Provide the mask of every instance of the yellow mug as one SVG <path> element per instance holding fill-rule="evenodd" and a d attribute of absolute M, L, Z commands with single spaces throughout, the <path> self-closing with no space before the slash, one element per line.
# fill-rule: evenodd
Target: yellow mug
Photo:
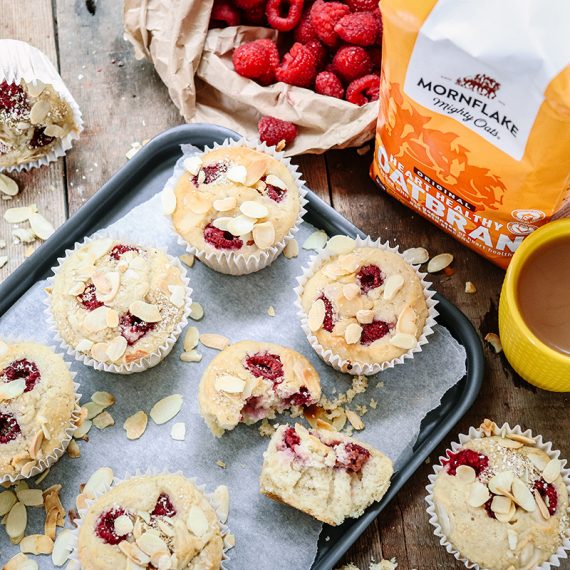
<path fill-rule="evenodd" d="M 499 332 L 504 352 L 508 360 L 514 369 L 523 379 L 540 388 L 552 391 L 563 392 L 570 391 L 570 356 L 557 351 L 544 343 L 534 335 L 524 321 L 519 309 L 517 295 L 517 286 L 521 270 L 530 255 L 550 241 L 570 235 L 570 219 L 562 219 L 547 224 L 534 232 L 525 239 L 514 255 L 507 270 L 501 293 L 499 308 Z"/>

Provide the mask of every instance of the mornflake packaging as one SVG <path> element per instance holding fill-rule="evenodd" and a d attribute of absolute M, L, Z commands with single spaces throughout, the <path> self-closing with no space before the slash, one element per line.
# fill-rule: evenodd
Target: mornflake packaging
<path fill-rule="evenodd" d="M 530 0 L 381 0 L 384 27 L 379 119 L 377 126 L 375 158 L 370 173 L 380 187 L 498 265 L 505 267 L 525 236 L 554 218 L 570 215 L 570 45 L 567 34 L 567 24 L 570 20 L 570 4 L 565 0 L 538 2 Z"/>

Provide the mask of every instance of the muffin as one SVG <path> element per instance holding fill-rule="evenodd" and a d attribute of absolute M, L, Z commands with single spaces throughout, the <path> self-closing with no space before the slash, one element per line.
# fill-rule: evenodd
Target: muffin
<path fill-rule="evenodd" d="M 168 354 L 186 322 L 190 303 L 190 291 L 181 265 L 159 249 L 147 248 L 110 238 L 92 240 L 80 246 L 67 256 L 55 271 L 50 301 L 51 311 L 57 333 L 78 359 L 96 368 L 121 373 L 138 372 L 155 365 Z"/>
<path fill-rule="evenodd" d="M 432 502 L 439 526 L 444 538 L 461 557 L 490 570 L 505 570 L 534 569 L 550 559 L 568 538 L 568 490 L 561 471 L 564 463 L 546 452 L 539 439 L 507 430 L 499 431 L 494 423 L 487 421 L 482 426 L 483 430 L 449 452 L 432 478 L 432 495 L 428 502 Z"/>
<path fill-rule="evenodd" d="M 185 171 L 179 178 L 174 187 L 172 219 L 175 230 L 188 246 L 188 250 L 213 269 L 224 273 L 239 274 L 251 273 L 269 265 L 281 252 L 296 230 L 302 211 L 302 198 L 299 177 L 289 162 L 285 162 L 268 153 L 244 146 L 220 146 L 205 153 L 187 158 L 183 162 Z M 168 196 L 171 190 L 164 189 Z"/>
<path fill-rule="evenodd" d="M 241 341 L 226 348 L 212 360 L 202 377 L 199 387 L 199 400 L 200 412 L 214 435 L 219 437 L 227 430 L 233 430 L 239 423 L 252 424 L 264 418 L 272 419 L 279 413 L 296 406 L 309 406 L 319 401 L 321 393 L 320 380 L 316 371 L 306 358 L 292 349 L 268 342 Z"/>
<path fill-rule="evenodd" d="M 368 506 L 382 498 L 388 489 L 393 471 L 392 462 L 379 451 L 370 446 L 338 432 L 319 429 L 308 430 L 297 423 L 294 427 L 286 425 L 280 426 L 271 439 L 264 458 L 260 481 L 260 491 L 269 497 L 298 509 L 325 523 L 335 526 L 340 524 L 347 518 L 359 518 Z"/>
<path fill-rule="evenodd" d="M 419 275 L 402 257 L 393 251 L 370 245 L 358 246 L 356 242 L 345 236 L 331 237 L 331 247 L 315 259 L 305 273 L 298 290 L 302 324 L 309 340 L 321 358 L 341 371 L 359 374 L 370 374 L 380 371 L 383 365 L 401 357 L 417 347 L 426 326 L 430 312 L 427 295 Z M 335 254 L 334 243 L 342 243 L 341 253 Z"/>
<path fill-rule="evenodd" d="M 37 474 L 55 462 L 64 452 L 71 438 L 79 412 L 72 375 L 63 359 L 46 346 L 30 342 L 19 342 L 8 344 L 0 341 L 0 481 L 13 480 Z"/>
<path fill-rule="evenodd" d="M 152 476 L 138 476 L 119 483 L 88 505 L 86 511 L 82 512 L 76 547 L 72 557 L 77 559 L 83 570 L 101 570 L 129 568 L 164 568 L 178 570 L 194 569 L 217 570 L 221 568 L 224 552 L 221 526 L 215 511 L 201 490 L 189 480 L 177 473 Z"/>

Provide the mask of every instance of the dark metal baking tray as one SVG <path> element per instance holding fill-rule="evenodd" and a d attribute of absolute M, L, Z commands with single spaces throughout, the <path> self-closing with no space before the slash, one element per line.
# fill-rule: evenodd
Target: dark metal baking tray
<path fill-rule="evenodd" d="M 220 126 L 201 124 L 178 126 L 155 137 L 106 183 L 87 203 L 29 258 L 0 285 L 0 317 L 37 281 L 46 277 L 50 269 L 65 250 L 88 234 L 122 217 L 135 206 L 147 200 L 162 188 L 180 154 L 180 144 L 189 143 L 199 147 L 222 141 L 226 138 L 239 138 L 236 133 Z M 324 527 L 320 537 L 318 551 L 312 570 L 328 570 L 334 565 L 395 496 L 400 489 L 471 406 L 479 391 L 483 379 L 484 361 L 481 343 L 472 325 L 462 312 L 438 293 L 438 319 L 465 348 L 467 355 L 467 372 L 464 378 L 445 394 L 439 407 L 433 410 L 424 418 L 419 435 L 410 455 L 393 477 L 391 487 L 381 502 L 371 506 L 362 517 L 337 527 Z M 330 234 L 365 235 L 361 231 L 314 194 L 309 191 L 306 220 Z"/>

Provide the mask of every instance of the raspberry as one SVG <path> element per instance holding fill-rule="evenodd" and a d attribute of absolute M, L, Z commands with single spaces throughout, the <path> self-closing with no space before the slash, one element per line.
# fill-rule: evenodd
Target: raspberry
<path fill-rule="evenodd" d="M 382 285 L 384 281 L 380 268 L 373 264 L 362 266 L 358 272 L 356 277 L 360 284 L 361 292 L 365 294 L 374 289 Z"/>
<path fill-rule="evenodd" d="M 337 457 L 335 467 L 352 471 L 356 473 L 360 472 L 365 463 L 367 462 L 370 456 L 370 452 L 360 445 L 353 443 L 347 443 L 337 451 Z"/>
<path fill-rule="evenodd" d="M 297 129 L 295 125 L 289 122 L 272 117 L 266 117 L 262 117 L 258 123 L 259 138 L 269 146 L 277 146 L 283 139 L 287 145 L 293 142 L 297 135 Z"/>
<path fill-rule="evenodd" d="M 324 66 L 326 62 L 328 56 L 328 52 L 326 47 L 318 40 L 312 40 L 305 44 L 305 47 L 311 51 L 315 57 L 317 70 L 321 70 Z"/>
<path fill-rule="evenodd" d="M 25 384 L 26 386 L 24 392 L 30 392 L 41 378 L 41 376 L 36 364 L 24 358 L 22 359 L 11 362 L 4 370 L 0 371 L 0 377 L 5 376 L 8 382 L 14 381 L 18 379 L 25 379 Z"/>
<path fill-rule="evenodd" d="M 46 127 L 35 127 L 34 132 L 30 141 L 29 145 L 31 149 L 35 149 L 44 147 L 50 144 L 55 140 L 54 137 L 48 136 L 44 133 Z"/>
<path fill-rule="evenodd" d="M 119 323 L 120 334 L 126 339 L 129 346 L 134 345 L 138 340 L 146 335 L 149 331 L 153 330 L 156 325 L 155 323 L 146 322 L 133 315 L 129 311 L 120 316 Z"/>
<path fill-rule="evenodd" d="M 304 10 L 299 23 L 295 29 L 294 34 L 294 40 L 299 43 L 306 44 L 313 40 L 318 40 L 318 36 L 313 26 L 312 21 L 310 15 L 310 8 Z"/>
<path fill-rule="evenodd" d="M 345 0 L 346 3 L 350 8 L 353 12 L 369 12 L 378 9 L 378 0 Z"/>
<path fill-rule="evenodd" d="M 344 89 L 340 80 L 333 72 L 323 71 L 317 75 L 315 82 L 315 91 L 319 94 L 337 98 L 343 99 L 344 95 Z"/>
<path fill-rule="evenodd" d="M 287 449 L 291 449 L 293 452 L 296 445 L 297 446 L 301 441 L 299 436 L 296 431 L 293 427 L 289 427 L 284 431 L 283 441 Z"/>
<path fill-rule="evenodd" d="M 442 466 L 448 466 L 447 471 L 449 475 L 455 476 L 456 474 L 457 467 L 461 465 L 466 465 L 473 468 L 478 476 L 488 467 L 489 461 L 488 457 L 485 455 L 469 449 L 463 449 L 456 453 L 447 451 L 447 459 L 442 460 Z"/>
<path fill-rule="evenodd" d="M 244 405 L 241 410 L 241 414 L 242 418 L 249 418 L 254 420 L 263 418 L 265 414 L 264 408 L 260 406 L 262 398 L 261 396 L 250 396 L 246 401 Z"/>
<path fill-rule="evenodd" d="M 493 499 L 496 495 L 492 493 L 491 492 L 491 497 L 485 502 L 484 507 L 486 512 L 489 517 L 494 519 L 497 517 L 496 516 L 491 507 Z"/>
<path fill-rule="evenodd" d="M 286 405 L 307 406 L 315 403 L 309 391 L 305 386 L 301 386 L 298 392 L 289 396 L 285 399 Z"/>
<path fill-rule="evenodd" d="M 244 363 L 244 367 L 252 373 L 256 377 L 262 377 L 270 380 L 276 382 L 277 380 L 281 381 L 284 375 L 283 369 L 283 365 L 279 356 L 280 355 L 272 354 L 265 352 L 267 353 L 259 353 L 247 357 Z"/>
<path fill-rule="evenodd" d="M 358 12 L 344 16 L 339 20 L 334 29 L 338 36 L 343 40 L 351 44 L 361 46 L 370 46 L 377 43 L 380 32 L 380 24 L 378 19 L 371 12 Z"/>
<path fill-rule="evenodd" d="M 204 237 L 205 241 L 217 249 L 234 250 L 239 250 L 243 246 L 243 242 L 238 236 L 233 236 L 230 232 L 218 229 L 211 224 L 208 224 L 204 230 Z"/>
<path fill-rule="evenodd" d="M 112 248 L 109 254 L 110 258 L 119 261 L 122 255 L 130 251 L 134 251 L 138 253 L 141 251 L 138 247 L 122 244 L 118 244 Z"/>
<path fill-rule="evenodd" d="M 346 100 L 357 105 L 361 106 L 369 102 L 378 100 L 379 96 L 380 79 L 378 75 L 370 74 L 372 75 L 366 75 L 350 83 L 346 92 Z"/>
<path fill-rule="evenodd" d="M 382 338 L 393 328 L 392 324 L 380 320 L 378 321 L 374 321 L 371 323 L 362 325 L 363 328 L 360 339 L 360 344 L 367 346 L 378 340 Z"/>
<path fill-rule="evenodd" d="M 0 444 L 5 444 L 17 438 L 21 432 L 20 426 L 15 418 L 11 414 L 5 413 L 0 412 Z"/>
<path fill-rule="evenodd" d="M 368 53 L 371 59 L 373 65 L 373 69 L 379 71 L 381 66 L 381 61 L 382 51 L 381 47 L 377 46 L 372 47 L 368 48 Z"/>
<path fill-rule="evenodd" d="M 213 182 L 219 178 L 223 174 L 227 171 L 229 166 L 227 162 L 221 162 L 210 164 L 205 166 L 200 170 L 204 172 L 204 179 L 203 184 L 209 184 Z M 198 186 L 198 175 L 195 175 L 192 179 L 192 183 L 196 186 Z"/>
<path fill-rule="evenodd" d="M 326 45 L 330 47 L 335 47 L 338 43 L 339 39 L 337 34 L 334 29 L 338 21 L 343 17 L 350 13 L 350 8 L 344 4 L 337 2 L 326 2 L 323 0 L 316 0 L 311 9 L 310 16 L 313 27 L 321 41 Z"/>
<path fill-rule="evenodd" d="M 304 0 L 268 0 L 266 7 L 266 14 L 269 25 L 276 30 L 283 32 L 287 32 L 293 30 L 300 20 L 302 15 Z"/>
<path fill-rule="evenodd" d="M 279 63 L 279 54 L 275 43 L 267 39 L 260 39 L 241 45 L 235 49 L 232 58 L 233 65 L 237 73 L 247 78 L 256 80 L 262 85 L 269 85 L 275 81 L 275 71 Z"/>
<path fill-rule="evenodd" d="M 357 46 L 347 46 L 339 48 L 333 59 L 333 67 L 337 74 L 345 81 L 350 82 L 355 80 L 370 73 L 372 69 L 372 62 L 367 52 L 364 48 Z"/>
<path fill-rule="evenodd" d="M 332 332 L 334 325 L 334 315 L 333 306 L 330 300 L 322 293 L 318 298 L 324 302 L 325 306 L 325 316 L 322 328 L 328 332 Z"/>
<path fill-rule="evenodd" d="M 20 85 L 13 83 L 9 84 L 4 80 L 0 85 L 0 110 L 14 111 L 17 116 L 21 115 L 23 110 L 27 110 L 28 106 L 26 93 Z"/>
<path fill-rule="evenodd" d="M 265 26 L 265 7 L 264 3 L 258 7 L 250 9 L 244 12 L 244 23 L 250 25 L 261 26 Z"/>
<path fill-rule="evenodd" d="M 288 190 L 266 183 L 266 175 L 260 179 L 267 184 L 266 185 L 265 191 L 268 197 L 272 200 L 278 203 L 282 201 L 286 194 Z"/>
<path fill-rule="evenodd" d="M 311 86 L 315 78 L 317 71 L 316 59 L 312 51 L 301 43 L 294 43 L 289 52 L 283 58 L 281 65 L 277 68 L 276 73 L 277 80 L 288 84 L 307 88 Z"/>
<path fill-rule="evenodd" d="M 175 508 L 171 502 L 169 496 L 165 493 L 161 493 L 158 498 L 154 508 L 151 513 L 151 517 L 156 517 L 160 516 L 167 517 L 173 517 L 177 512 Z"/>
<path fill-rule="evenodd" d="M 233 3 L 239 8 L 245 11 L 253 10 L 265 4 L 265 0 L 233 0 Z"/>
<path fill-rule="evenodd" d="M 214 0 L 214 3 L 210 17 L 209 28 L 222 28 L 228 26 L 236 26 L 240 24 L 241 19 L 240 14 L 236 7 L 228 0 Z"/>
<path fill-rule="evenodd" d="M 117 536 L 114 526 L 115 520 L 120 516 L 125 515 L 125 510 L 122 508 L 113 508 L 101 514 L 97 521 L 95 529 L 96 534 L 104 543 L 114 545 L 118 544 L 127 538 L 128 534 Z"/>
<path fill-rule="evenodd" d="M 552 517 L 555 514 L 557 506 L 558 500 L 557 492 L 553 484 L 548 483 L 542 478 L 536 480 L 534 484 L 533 489 L 537 490 L 544 500 L 547 506 L 549 512 Z"/>
<path fill-rule="evenodd" d="M 83 307 L 89 311 L 92 311 L 104 305 L 104 303 L 98 300 L 96 296 L 96 290 L 95 285 L 91 282 L 84 290 L 81 294 L 76 297 Z"/>

